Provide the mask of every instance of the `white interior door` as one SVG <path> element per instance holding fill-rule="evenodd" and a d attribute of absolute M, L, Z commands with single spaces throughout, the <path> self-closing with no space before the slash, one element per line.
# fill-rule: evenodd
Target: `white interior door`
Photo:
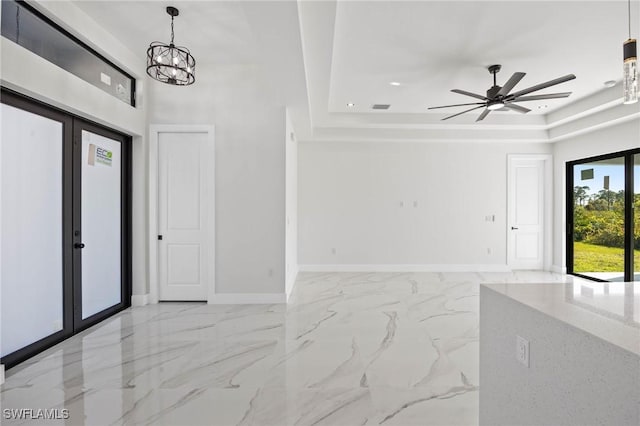
<path fill-rule="evenodd" d="M 159 301 L 206 301 L 208 294 L 208 251 L 207 224 L 208 210 L 207 165 L 209 158 L 207 154 L 208 133 L 166 132 L 159 132 L 158 138 L 158 260 Z"/>
<path fill-rule="evenodd" d="M 544 213 L 545 163 L 544 159 L 515 157 L 509 158 L 508 171 L 508 185 L 509 189 L 508 196 L 508 264 L 511 269 L 544 269 Z"/>

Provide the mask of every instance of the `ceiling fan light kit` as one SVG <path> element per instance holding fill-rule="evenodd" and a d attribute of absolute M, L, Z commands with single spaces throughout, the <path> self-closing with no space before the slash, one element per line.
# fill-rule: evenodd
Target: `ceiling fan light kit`
<path fill-rule="evenodd" d="M 194 84 L 195 80 L 195 59 L 186 47 L 176 46 L 174 43 L 174 17 L 179 15 L 179 10 L 171 6 L 167 6 L 166 11 L 171 17 L 171 41 L 168 45 L 164 43 L 155 41 L 151 43 L 147 51 L 147 74 L 154 79 L 167 84 L 182 86 Z"/>
<path fill-rule="evenodd" d="M 637 57 L 637 48 L 636 39 L 631 39 L 631 2 L 628 0 L 629 35 L 628 40 L 624 42 L 623 47 L 623 104 L 632 104 L 638 102 L 638 80 Z"/>
<path fill-rule="evenodd" d="M 501 65 L 497 65 L 488 66 L 488 70 L 493 76 L 493 86 L 486 91 L 486 96 L 458 89 L 451 89 L 452 92 L 475 98 L 481 100 L 481 102 L 468 103 L 433 107 L 427 109 L 436 109 L 463 106 L 475 106 L 464 111 L 446 117 L 441 120 L 447 120 L 477 109 L 485 108 L 475 122 L 484 120 L 491 111 L 500 110 L 509 110 L 518 112 L 524 114 L 532 110 L 516 104 L 520 102 L 533 101 L 563 98 L 570 96 L 572 92 L 567 92 L 537 95 L 525 96 L 533 92 L 540 90 L 575 79 L 576 75 L 570 74 L 513 93 L 510 93 L 514 88 L 526 74 L 522 72 L 515 72 L 508 81 L 502 86 L 497 85 L 497 80 L 496 75 L 501 69 Z"/>

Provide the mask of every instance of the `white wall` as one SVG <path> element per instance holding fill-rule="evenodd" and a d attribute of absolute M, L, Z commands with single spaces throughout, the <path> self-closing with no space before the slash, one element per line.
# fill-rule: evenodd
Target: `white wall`
<path fill-rule="evenodd" d="M 285 212 L 286 216 L 285 231 L 285 259 L 286 281 L 285 290 L 288 298 L 293 289 L 298 270 L 298 261 L 297 257 L 298 243 L 298 204 L 297 199 L 298 179 L 297 142 L 290 116 L 287 110 L 286 119 L 285 146 L 285 160 L 286 166 L 285 187 Z"/>
<path fill-rule="evenodd" d="M 640 118 L 624 123 L 555 143 L 553 148 L 554 164 L 554 212 L 553 265 L 556 270 L 565 270 L 566 266 L 566 167 L 566 162 L 640 147 Z"/>
<path fill-rule="evenodd" d="M 311 265 L 427 265 L 441 268 L 506 266 L 507 155 L 513 153 L 549 153 L 552 148 L 548 144 L 430 143 L 369 143 L 325 142 L 321 143 L 301 143 L 299 147 L 299 262 L 302 268 Z M 495 215 L 495 222 L 484 221 L 487 215 Z"/>
<path fill-rule="evenodd" d="M 186 87 L 174 87 L 149 80 L 150 124 L 206 124 L 215 126 L 215 151 L 216 293 L 246 294 L 285 293 L 285 121 L 285 108 L 272 103 L 262 85 L 260 68 L 249 65 L 211 65 L 199 61 L 195 85 Z"/>

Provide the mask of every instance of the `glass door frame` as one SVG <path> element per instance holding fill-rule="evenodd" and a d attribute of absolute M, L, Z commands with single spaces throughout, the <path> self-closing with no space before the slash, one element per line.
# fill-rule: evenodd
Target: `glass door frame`
<path fill-rule="evenodd" d="M 1 103 L 37 115 L 62 123 L 62 178 L 60 183 L 62 187 L 62 272 L 62 305 L 62 329 L 2 357 L 0 361 L 8 368 L 48 348 L 69 337 L 73 334 L 73 288 L 67 284 L 72 282 L 73 277 L 72 244 L 71 236 L 72 232 L 72 214 L 73 201 L 71 187 L 73 175 L 73 165 L 72 146 L 68 141 L 72 139 L 73 118 L 69 115 L 11 91 L 7 90 L 3 87 L 1 91 Z"/>
<path fill-rule="evenodd" d="M 631 149 L 567 162 L 565 168 L 566 178 L 566 258 L 567 274 L 599 282 L 606 282 L 608 281 L 574 272 L 574 208 L 575 204 L 574 195 L 574 166 L 594 162 L 616 158 L 624 158 L 625 187 L 624 230 L 625 234 L 624 241 L 624 282 L 633 281 L 634 273 L 634 179 L 634 155 L 640 155 L 640 149 Z"/>
<path fill-rule="evenodd" d="M 63 308 L 63 329 L 2 357 L 0 361 L 8 369 L 123 310 L 131 306 L 132 284 L 132 263 L 131 259 L 132 247 L 132 188 L 131 184 L 132 168 L 132 137 L 69 113 L 27 96 L 2 86 L 0 90 L 0 103 L 7 105 L 60 122 L 63 126 L 62 139 L 63 164 L 62 179 L 62 216 Z M 81 249 L 74 248 L 74 244 L 80 243 L 81 235 L 75 236 L 75 231 L 80 229 L 81 201 L 81 135 L 82 129 L 120 141 L 122 145 L 121 192 L 121 302 L 82 320 L 81 269 Z"/>
<path fill-rule="evenodd" d="M 81 225 L 82 212 L 81 203 L 82 174 L 81 169 L 82 159 L 82 132 L 86 131 L 121 142 L 122 163 L 121 170 L 121 217 L 121 299 L 119 303 L 83 319 L 82 306 L 82 249 L 73 249 L 74 279 L 74 300 L 79 302 L 74 304 L 74 333 L 79 332 L 107 318 L 131 305 L 131 278 L 132 274 L 131 255 L 131 195 L 132 191 L 131 182 L 131 138 L 125 135 L 95 123 L 79 118 L 74 118 L 73 135 L 73 152 L 74 162 L 73 193 L 77 200 L 73 208 L 73 245 L 82 244 Z"/>

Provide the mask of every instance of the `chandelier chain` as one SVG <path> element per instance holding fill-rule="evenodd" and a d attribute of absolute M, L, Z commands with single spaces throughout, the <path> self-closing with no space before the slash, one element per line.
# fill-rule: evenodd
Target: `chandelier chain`
<path fill-rule="evenodd" d="M 174 42 L 174 16 L 171 16 L 171 43 L 173 46 Z"/>
<path fill-rule="evenodd" d="M 631 39 L 631 0 L 628 0 L 628 25 L 629 37 L 627 38 Z"/>

